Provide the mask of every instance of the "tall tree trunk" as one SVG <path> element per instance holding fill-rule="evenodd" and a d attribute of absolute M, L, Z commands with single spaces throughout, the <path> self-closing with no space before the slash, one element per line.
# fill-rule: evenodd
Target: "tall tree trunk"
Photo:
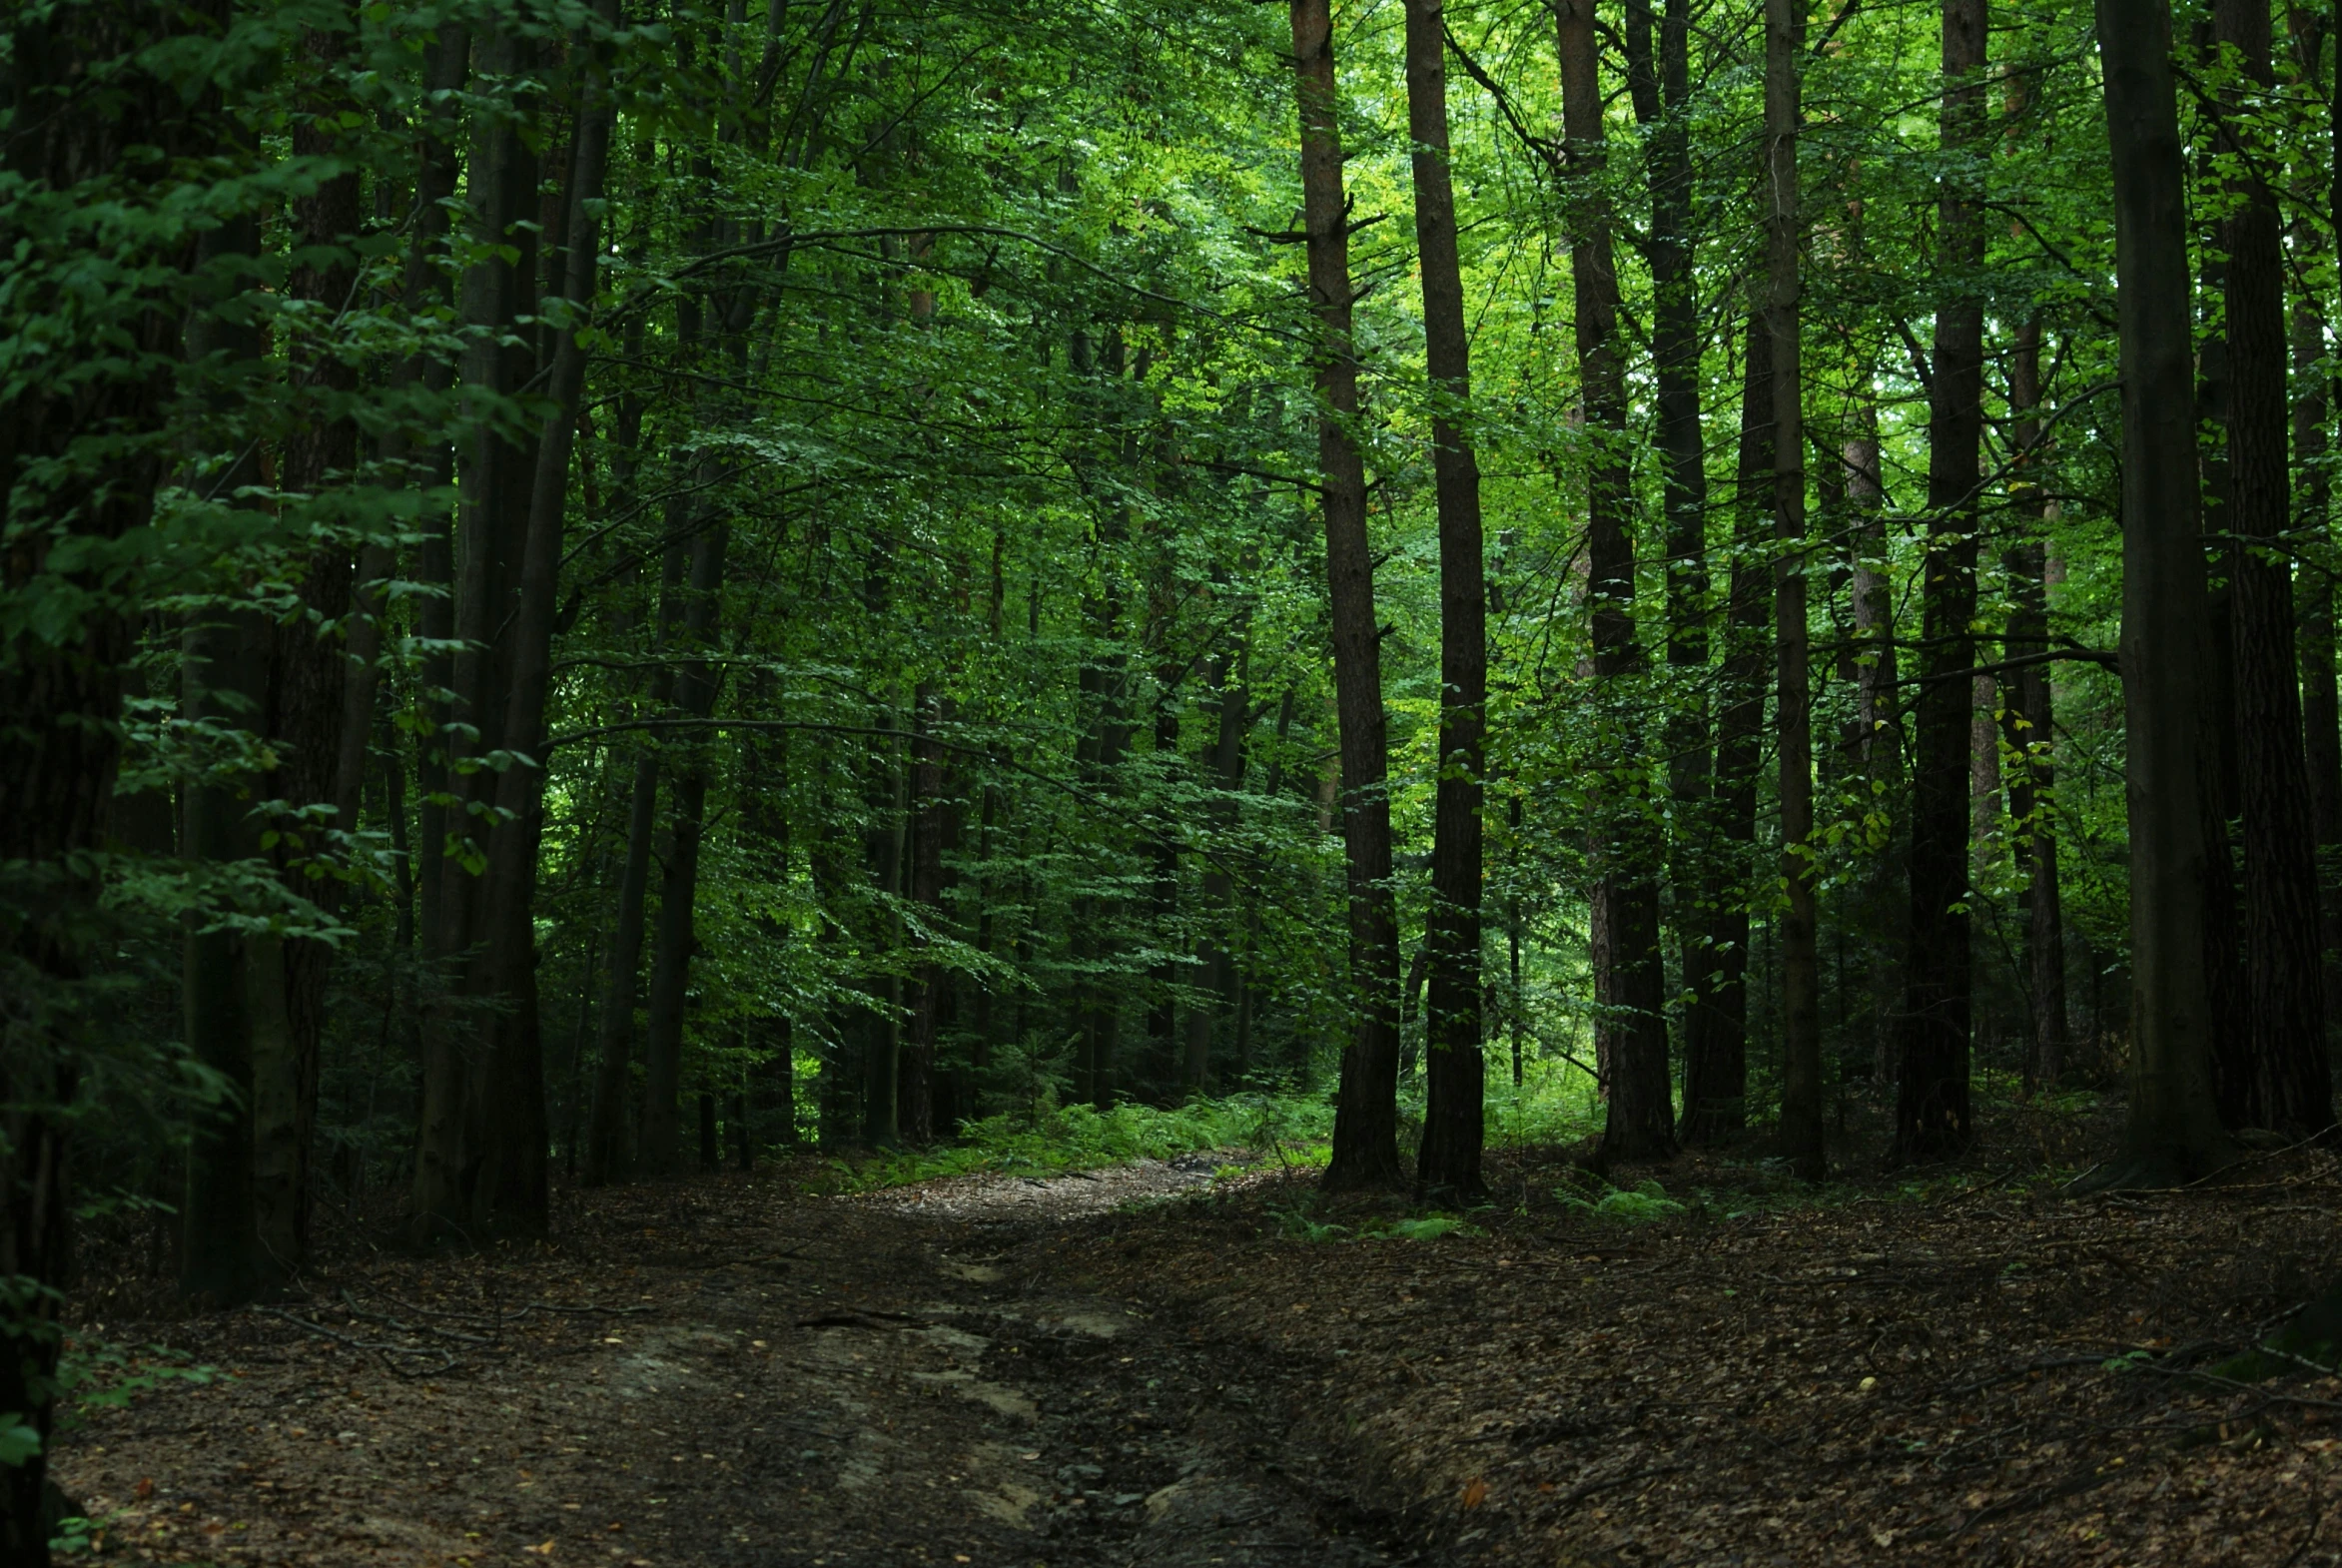
<path fill-rule="evenodd" d="M 1706 839 L 1713 846 L 1702 903 L 1707 917 L 1705 1027 L 1688 1033 L 1687 1042 L 1700 1048 L 1686 1057 L 1682 1141 L 1693 1146 L 1713 1145 L 1745 1127 L 1747 1087 L 1747 980 L 1751 926 L 1749 910 L 1765 708 L 1763 677 L 1770 582 L 1763 534 L 1773 510 L 1773 338 L 1762 314 L 1752 313 L 1747 330 L 1735 499 L 1735 534 L 1728 588 L 1723 660 L 1719 673 L 1716 779 Z"/>
<path fill-rule="evenodd" d="M 2330 389 L 2320 370 L 2325 354 L 2323 324 L 2316 301 L 2306 299 L 2296 303 L 2293 319 L 2294 371 L 2298 390 L 2294 406 L 2294 443 L 2304 565 L 2296 580 L 2300 618 L 2299 646 L 2305 766 L 2308 780 L 2310 818 L 2317 849 L 2329 1049 L 2337 1032 L 2336 1002 L 2342 998 L 2342 701 L 2338 701 L 2331 514 L 2332 486 L 2328 467 Z"/>
<path fill-rule="evenodd" d="M 2198 672 L 2204 651 L 2204 567 L 2197 515 L 2185 184 L 2177 119 L 2168 0 L 2097 0 L 2096 17 L 2113 177 L 2122 420 L 2123 616 L 2121 642 L 2125 713 L 2132 977 L 2132 1084 L 2122 1163 L 2106 1178 L 2116 1184 L 2187 1181 L 2219 1166 L 2228 1147 L 2211 1109 L 2202 930 L 2203 841 L 2198 820 Z"/>
<path fill-rule="evenodd" d="M 461 368 L 465 401 L 476 425 L 472 445 L 460 458 L 454 593 L 451 722 L 438 732 L 447 766 L 439 787 L 454 803 L 447 813 L 454 836 L 469 839 L 468 852 L 486 859 L 487 814 L 470 809 L 488 804 L 495 774 L 458 765 L 501 746 L 506 639 L 499 635 L 513 606 L 514 471 L 527 454 L 495 433 L 488 407 L 527 379 L 522 350 L 505 346 L 512 322 L 526 310 L 522 280 L 534 278 L 536 160 L 515 125 L 483 114 L 476 126 L 467 193 L 480 250 L 462 279 L 462 317 L 474 334 Z M 409 1221 L 416 1244 L 426 1244 L 451 1227 L 468 1226 L 478 1164 L 484 1078 L 475 1065 L 494 1054 L 476 1012 L 458 1003 L 486 991 L 480 879 L 438 860 L 432 930 L 443 974 L 424 1015 L 421 1106 Z M 483 40 L 483 69 L 509 78 L 523 75 L 534 66 L 535 45 L 504 30 Z"/>
<path fill-rule="evenodd" d="M 1217 1021 L 1230 1011 L 1236 979 L 1228 942 L 1234 914 L 1231 903 L 1235 883 L 1229 868 L 1227 836 L 1234 825 L 1233 794 L 1241 787 L 1244 764 L 1243 745 L 1249 718 L 1250 692 L 1236 680 L 1232 659 L 1224 649 L 1213 657 L 1207 672 L 1212 723 L 1210 744 L 1201 759 L 1218 797 L 1208 810 L 1220 841 L 1206 861 L 1203 878 L 1201 919 L 1207 923 L 1194 948 L 1198 999 L 1187 1012 L 1180 1080 L 1191 1091 L 1202 1092 L 1209 1086 L 1211 1052 Z"/>
<path fill-rule="evenodd" d="M 1716 851 L 1706 832 L 1711 774 L 1706 670 L 1711 656 L 1710 582 L 1706 553 L 1707 476 L 1700 399 L 1700 323 L 1693 240 L 1692 175 L 1688 124 L 1690 0 L 1667 0 L 1653 58 L 1651 0 L 1627 0 L 1625 38 L 1633 112 L 1650 137 L 1646 163 L 1652 215 L 1649 257 L 1654 299 L 1652 327 L 1669 630 L 1667 656 L 1671 678 L 1665 739 L 1676 828 L 1670 859 L 1681 974 L 1685 1063 L 1708 1056 L 1715 1013 L 1706 1003 L 1713 969 L 1706 861 Z"/>
<path fill-rule="evenodd" d="M 249 945 L 248 977 L 264 987 L 254 993 L 254 1145 L 256 1209 L 264 1244 L 285 1269 L 298 1269 L 307 1258 L 312 1139 L 331 947 L 315 940 L 268 940 Z M 339 628 L 349 614 L 353 564 L 348 546 L 322 530 L 309 552 L 299 591 L 304 614 L 275 624 L 266 723 L 280 761 L 272 792 L 297 808 L 356 800 L 356 779 L 346 787 L 337 775 L 344 754 L 346 657 L 318 628 Z M 357 371 L 328 345 L 297 349 L 291 389 L 301 420 L 286 439 L 281 476 L 288 491 L 312 496 L 352 481 L 359 451 L 358 429 L 343 405 L 357 389 Z M 357 278 L 352 246 L 360 228 L 358 173 L 342 170 L 293 204 L 295 243 L 308 260 L 293 271 L 291 292 L 329 322 L 349 303 Z M 291 140 L 295 156 L 334 161 L 346 153 L 339 117 L 352 106 L 344 81 L 346 35 L 305 28 L 300 47 L 308 82 Z M 299 862 L 327 848 L 289 830 L 273 854 L 285 876 L 330 911 L 339 905 L 339 883 L 311 880 Z M 283 988 L 274 999 L 265 994 L 271 978 Z M 337 825 L 355 831 L 355 813 Z"/>
<path fill-rule="evenodd" d="M 943 920 L 944 863 L 950 811 L 942 749 L 935 742 L 935 730 L 945 714 L 940 691 L 929 681 L 915 690 L 912 745 L 909 897 L 930 927 Z M 914 1145 L 927 1145 L 936 1138 L 936 1050 L 948 978 L 939 964 L 923 956 L 916 973 L 909 1046 L 904 1055 L 901 1088 L 903 1136 Z"/>
<path fill-rule="evenodd" d="M 281 943 L 256 956 L 247 933 L 230 928 L 189 932 L 183 943 L 183 1026 L 189 1052 L 228 1091 L 217 1104 L 199 1107 L 190 1134 L 182 1214 L 180 1291 L 222 1307 L 248 1301 L 285 1277 L 286 1268 L 271 1257 L 259 1224 L 254 1148 L 254 1003 L 282 1012 Z M 182 635 L 180 715 L 188 724 L 210 722 L 234 729 L 265 723 L 275 630 L 260 610 L 213 604 L 195 612 Z M 261 825 L 252 815 L 251 788 L 207 780 L 191 783 L 183 792 L 182 852 L 194 861 L 224 864 L 259 857 Z M 187 325 L 188 358 L 254 364 L 264 355 L 258 326 L 234 311 L 197 311 Z M 196 251 L 199 268 L 216 273 L 247 265 L 260 254 L 258 221 L 240 217 L 205 233 Z M 258 456 L 246 452 L 223 473 L 222 489 L 232 494 L 261 480 Z"/>
<path fill-rule="evenodd" d="M 1894 817 L 1902 775 L 1901 715 L 1897 697 L 1899 668 L 1894 639 L 1895 594 L 1884 513 L 1884 487 L 1872 373 L 1867 364 L 1858 374 L 1852 432 L 1842 448 L 1851 521 L 1851 594 L 1856 670 L 1856 723 L 1864 782 L 1868 790 L 1864 839 L 1868 854 L 1858 893 L 1859 937 L 1864 953 L 1865 1027 L 1872 1038 L 1874 1091 L 1885 1094 L 1896 1078 L 1897 1057 L 1891 1021 L 1900 1004 L 1897 968 L 1903 953 L 1895 932 L 1900 912 L 1895 906 Z"/>
<path fill-rule="evenodd" d="M 2002 723 L 2013 762 L 2008 777 L 2009 811 L 2015 825 L 2017 862 L 2025 877 L 2026 975 L 2031 1034 L 2022 1077 L 2027 1089 L 2055 1084 L 2062 1071 L 2066 1044 L 2066 1000 L 2058 845 L 2051 811 L 2053 714 L 2048 663 L 2036 662 L 2011 672 L 2012 694 L 2002 703 Z M 2045 659 L 2049 651 L 2046 599 L 2046 549 L 2040 533 L 2046 512 L 2039 479 L 2040 324 L 2037 313 L 2019 328 L 2010 360 L 2008 397 L 2018 464 L 2009 486 L 2014 512 L 2026 521 L 2025 535 L 2008 547 L 2003 559 L 2012 601 L 2005 649 L 2008 660 Z"/>
<path fill-rule="evenodd" d="M 1342 1052 L 1332 1150 L 1322 1184 L 1329 1190 L 1397 1186 L 1403 1178 L 1396 1143 L 1399 950 L 1392 875 L 1392 838 L 1387 793 L 1387 746 L 1362 459 L 1352 428 L 1358 409 L 1357 367 L 1351 334 L 1352 306 L 1337 94 L 1328 0 L 1292 0 L 1290 15 L 1295 60 L 1309 291 L 1320 334 L 1315 357 L 1319 453 L 1341 768 L 1341 821 L 1346 865 L 1351 1032 Z M 1290 692 L 1279 725 L 1290 721 Z"/>
<path fill-rule="evenodd" d="M 2276 201 L 2266 181 L 2248 165 L 2231 182 L 2232 205 L 2221 235 L 2226 258 L 2225 322 L 2231 381 L 2228 451 L 2233 489 L 2231 587 L 2240 818 L 2242 826 L 2249 1045 L 2242 1122 L 2299 1137 L 2332 1125 L 2332 1089 L 2326 1053 L 2315 846 L 2295 663 L 2291 577 L 2287 557 L 2254 548 L 2251 540 L 2275 540 L 2288 532 L 2290 503 L 2284 266 Z M 2264 90 L 2273 87 L 2269 7 L 2240 0 L 2216 0 L 2214 16 L 2218 40 L 2237 51 L 2248 79 Z M 2254 150 L 2233 98 L 2222 101 L 2220 148 L 2239 159 Z"/>
<path fill-rule="evenodd" d="M 0 931 L 8 956 L 12 1037 L 0 1084 L 0 1273 L 21 1293 L 0 1327 L 0 1416 L 34 1436 L 33 1452 L 0 1469 L 0 1559 L 16 1568 L 47 1568 L 55 1510 L 47 1460 L 72 1232 L 66 1139 L 80 1071 L 74 992 L 85 978 L 102 886 L 92 868 L 116 780 L 122 669 L 132 655 L 132 624 L 114 585 L 60 557 L 118 540 L 148 523 L 167 458 L 154 436 L 165 427 L 185 315 L 171 288 L 120 284 L 75 293 L 76 311 L 58 313 L 60 253 L 31 246 L 14 257 L 0 331 L 18 341 L 41 312 L 44 351 L 75 376 L 17 376 L 0 394 L 0 488 L 11 521 L 0 586 L 13 599 L 74 606 L 69 623 L 0 637 Z M 169 10 L 122 6 L 19 8 L 0 75 L 0 107 L 12 130 L 0 149 L 12 221 L 19 202 L 119 205 L 122 278 L 163 280 L 192 260 L 193 245 L 156 196 L 185 191 L 178 170 L 212 156 L 227 125 L 216 92 L 188 95 L 156 71 L 192 39 L 201 55 L 226 30 L 231 8 L 221 0 L 198 0 Z M 97 430 L 107 432 L 103 472 L 85 454 Z"/>
<path fill-rule="evenodd" d="M 2314 399 L 2306 395 L 2297 418 L 2296 457 L 2304 472 L 2305 528 L 2313 550 L 2301 583 L 2308 596 L 2302 647 L 2305 748 L 2319 856 L 2329 1046 L 2342 1047 L 2342 702 L 2337 699 L 2332 486 L 2327 460 L 2327 422 L 2334 410 L 2335 386 L 2322 381 Z M 2295 12 L 2295 31 L 2305 57 L 2303 74 L 2316 91 L 2325 35 L 2335 37 L 2338 65 L 2326 91 L 2330 123 L 2324 145 L 2307 160 L 2313 178 L 2324 175 L 2327 229 L 2337 237 L 2337 253 L 2342 255 L 2342 10 L 2321 19 L 2304 9 Z M 2305 299 L 2296 312 L 2297 371 L 2323 357 L 2322 306 Z"/>
<path fill-rule="evenodd" d="M 1825 1176 L 1813 822 L 1812 721 L 1807 620 L 1805 454 L 1803 415 L 1801 268 L 1802 225 L 1797 154 L 1802 108 L 1801 66 L 1805 52 L 1805 9 L 1800 0 L 1767 0 L 1766 134 L 1769 210 L 1767 327 L 1772 343 L 1775 531 L 1780 553 L 1775 567 L 1780 826 L 1787 902 L 1780 929 L 1783 1000 L 1782 1151 L 1794 1174 L 1812 1181 Z"/>
<path fill-rule="evenodd" d="M 1617 333 L 1619 294 L 1603 180 L 1606 150 L 1593 0 L 1563 0 L 1557 9 L 1566 163 L 1571 183 L 1572 268 L 1578 358 L 1588 439 L 1588 558 L 1594 664 L 1607 746 L 1605 800 L 1596 813 L 1592 928 L 1598 1062 L 1603 1063 L 1608 1112 L 1601 1150 L 1606 1161 L 1662 1161 L 1676 1152 L 1659 924 L 1659 874 L 1664 858 L 1655 803 L 1648 799 L 1646 745 L 1633 718 L 1646 663 L 1634 626 L 1635 560 L 1627 454 L 1625 374 Z"/>
<path fill-rule="evenodd" d="M 535 1005 L 535 953 L 532 908 L 545 779 L 543 752 L 560 563 L 565 539 L 571 460 L 588 354 L 578 335 L 595 299 L 601 204 L 614 109 L 595 63 L 604 48 L 586 25 L 571 40 L 571 61 L 580 74 L 581 104 L 571 144 L 555 310 L 532 306 L 549 334 L 549 362 L 543 388 L 551 406 L 531 470 L 514 592 L 501 738 L 517 759 L 496 777 L 494 804 L 507 825 L 490 839 L 483 934 L 487 991 L 502 1004 L 485 1086 L 482 1167 L 472 1205 L 474 1218 L 526 1234 L 542 1233 L 548 1221 L 547 1132 L 541 1039 Z M 598 31 L 615 30 L 618 0 L 597 0 Z"/>
<path fill-rule="evenodd" d="M 632 1165 L 628 1136 L 633 1082 L 631 1061 L 645 924 L 649 869 L 656 841 L 659 752 L 647 744 L 637 757 L 630 791 L 626 848 L 618 887 L 606 992 L 601 1015 L 593 1099 L 587 1134 L 583 1177 L 587 1185 L 602 1185 L 627 1176 Z M 663 552 L 656 640 L 662 647 L 670 640 L 683 609 L 684 545 L 671 541 Z M 622 402 L 613 466 L 619 495 L 631 493 L 639 468 L 641 403 L 631 397 Z M 673 698 L 673 667 L 661 661 L 652 671 L 646 711 L 662 715 Z"/>
<path fill-rule="evenodd" d="M 1971 681 L 1982 417 L 1982 308 L 1975 277 L 1982 256 L 1983 230 L 1972 187 L 1986 132 L 1983 74 L 1986 39 L 1985 0 L 1943 0 L 1942 67 L 1945 83 L 1939 138 L 1946 164 L 1937 204 L 1938 283 L 1930 414 L 1928 547 L 1923 564 L 1923 633 L 1916 707 L 1907 1000 L 1902 1031 L 1895 1151 L 1904 1161 L 1938 1160 L 1965 1149 L 1972 1138 L 1968 1085 L 1971 1000 L 1968 837 Z"/>
<path fill-rule="evenodd" d="M 644 1098 L 638 1157 L 645 1173 L 662 1176 L 677 1174 L 682 1166 L 680 1103 L 682 1056 L 690 964 L 696 953 L 696 895 L 708 780 L 707 754 L 703 740 L 693 747 L 674 785 L 661 884 L 661 902 L 646 1020 Z M 686 650 L 676 677 L 676 711 L 685 719 L 706 719 L 712 712 L 721 678 L 703 655 L 717 645 L 729 522 L 719 521 L 703 526 L 691 543 L 682 639 Z"/>
<path fill-rule="evenodd" d="M 1441 698 L 1430 914 L 1428 920 L 1427 1099 L 1416 1180 L 1426 1191 L 1465 1200 L 1481 1193 L 1484 1047 L 1481 1038 L 1481 910 L 1486 661 L 1483 541 L 1478 470 L 1470 431 L 1469 339 L 1463 304 L 1447 125 L 1441 0 L 1405 0 L 1405 40 L 1407 95 L 1428 376 L 1433 401 L 1432 439 L 1440 550 Z"/>

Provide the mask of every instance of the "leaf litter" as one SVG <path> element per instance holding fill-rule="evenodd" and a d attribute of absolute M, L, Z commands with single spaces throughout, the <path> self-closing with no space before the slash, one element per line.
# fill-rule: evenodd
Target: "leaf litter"
<path fill-rule="evenodd" d="M 2279 1354 L 2266 1381 L 2236 1363 L 2335 1274 L 2342 1161 L 2320 1149 L 2272 1153 L 2218 1187 L 2064 1198 L 2045 1175 L 2063 1159 L 2043 1121 L 2035 1159 L 1983 1152 L 1958 1169 L 1855 1179 L 1812 1197 L 1752 1160 L 1694 1155 L 1592 1184 L 1556 1150 L 1493 1153 L 1494 1205 L 1463 1216 L 1420 1214 L 1395 1200 L 1319 1203 L 1303 1172 L 1226 1173 L 1221 1156 L 1045 1180 L 982 1175 L 850 1197 L 823 1195 L 815 1162 L 558 1197 L 556 1241 L 425 1259 L 377 1249 L 353 1223 L 296 1296 L 239 1312 L 180 1316 L 135 1259 L 92 1258 L 77 1340 L 144 1344 L 217 1370 L 211 1382 L 164 1381 L 87 1411 L 59 1441 L 60 1479 L 96 1522 L 104 1559 L 176 1564 L 815 1564 L 955 1563 L 1156 1568 L 1297 1564 L 2326 1563 L 2342 1559 L 2337 1448 L 2342 1382 L 2309 1357 Z"/>

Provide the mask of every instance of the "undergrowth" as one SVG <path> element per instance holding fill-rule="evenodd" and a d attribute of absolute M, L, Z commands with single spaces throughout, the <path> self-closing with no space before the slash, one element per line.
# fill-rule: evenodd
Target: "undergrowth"
<path fill-rule="evenodd" d="M 963 1124 L 959 1144 L 921 1151 L 905 1151 L 832 1164 L 850 1189 L 864 1190 L 980 1172 L 1027 1174 L 1060 1173 L 1222 1150 L 1243 1150 L 1258 1160 L 1297 1168 L 1323 1165 L 1331 1133 L 1332 1107 L 1317 1096 L 1244 1094 L 1216 1100 L 1197 1099 L 1168 1110 L 1128 1102 L 1103 1112 L 1085 1105 L 1046 1109 L 1037 1115 L 1012 1113 Z"/>

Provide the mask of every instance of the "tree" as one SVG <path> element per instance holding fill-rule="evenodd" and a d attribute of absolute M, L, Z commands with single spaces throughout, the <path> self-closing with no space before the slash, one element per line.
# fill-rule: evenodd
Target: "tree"
<path fill-rule="evenodd" d="M 1803 398 L 1798 129 L 1802 117 L 1800 64 L 1804 51 L 1804 12 L 1791 0 L 1768 0 L 1766 11 L 1766 183 L 1770 193 L 1766 322 L 1772 349 L 1773 504 L 1779 555 L 1776 586 L 1780 811 L 1787 908 L 1781 927 L 1783 998 L 1782 1148 L 1794 1173 L 1810 1180 L 1825 1175 L 1812 794 L 1812 730 L 1805 547 L 1806 479 Z"/>
<path fill-rule="evenodd" d="M 1445 80 L 1445 41 L 1440 0 L 1406 0 L 1406 78 L 1438 519 L 1440 572 L 1440 711 L 1431 906 L 1428 918 L 1427 1103 L 1416 1180 L 1427 1191 L 1469 1199 L 1480 1191 L 1484 1069 L 1481 1006 L 1481 903 L 1486 690 L 1485 587 L 1479 472 L 1470 429 L 1469 340 L 1465 320 L 1450 160 Z"/>
<path fill-rule="evenodd" d="M 2113 179 L 2122 388 L 2123 617 L 2124 712 L 2129 740 L 2126 787 L 2130 826 L 2133 1064 L 2122 1164 L 2102 1178 L 2110 1185 L 2185 1182 L 2221 1165 L 2227 1148 L 2211 1109 L 2201 921 L 2203 852 L 2198 822 L 2198 671 L 2205 638 L 2204 572 L 2197 520 L 2185 194 L 2171 58 L 2170 11 L 2164 0 L 2097 0 L 2098 36 Z"/>
<path fill-rule="evenodd" d="M 1596 876 L 1590 922 L 1595 980 L 1597 1058 L 1604 1070 L 1608 1109 L 1601 1151 L 1611 1161 L 1666 1159 L 1675 1153 L 1661 952 L 1657 820 L 1643 786 L 1643 747 L 1631 711 L 1646 661 L 1633 627 L 1636 565 L 1626 447 L 1624 364 L 1616 341 L 1619 294 L 1604 181 L 1606 157 L 1593 0 L 1565 0 L 1557 9 L 1567 170 L 1575 187 L 1572 274 L 1587 436 L 1589 597 L 1595 678 L 1608 686 L 1614 753 L 1594 832 Z"/>
<path fill-rule="evenodd" d="M 1968 1095 L 1971 961 L 1968 897 L 1968 770 L 1982 412 L 1983 305 L 1977 281 L 1984 241 L 1974 177 L 1987 130 L 1983 94 L 1987 21 L 1983 0 L 1946 0 L 1943 7 L 1941 143 L 1946 163 L 1937 204 L 1938 241 L 1935 340 L 1929 379 L 1928 555 L 1923 570 L 1923 622 L 1916 702 L 1908 992 L 1902 1035 L 1897 1120 L 1898 1151 L 1908 1161 L 1939 1158 L 1964 1149 L 1973 1135 Z"/>
<path fill-rule="evenodd" d="M 1351 220 L 1343 189 L 1337 89 L 1328 0 L 1295 0 L 1289 9 L 1301 137 L 1301 170 L 1309 302 L 1322 334 L 1316 347 L 1317 448 L 1339 734 L 1349 967 L 1354 1021 L 1341 1059 L 1333 1147 L 1323 1183 L 1330 1189 L 1397 1186 L 1403 1177 L 1396 1145 L 1398 935 L 1393 893 L 1387 745 L 1362 456 L 1351 427 L 1359 414 L 1348 246 Z"/>

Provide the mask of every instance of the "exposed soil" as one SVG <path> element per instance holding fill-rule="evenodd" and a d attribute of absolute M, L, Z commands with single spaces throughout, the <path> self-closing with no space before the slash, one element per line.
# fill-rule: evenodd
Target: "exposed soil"
<path fill-rule="evenodd" d="M 2342 1563 L 2336 1437 L 2342 1382 L 2316 1371 L 2249 1385 L 2212 1369 L 2316 1291 L 2342 1261 L 2342 1162 L 2318 1150 L 2265 1155 L 2221 1189 L 2066 1200 L 1984 1154 L 1972 1170 L 1882 1177 L 1816 1206 L 1757 1165 L 1688 1157 L 1659 1175 L 1687 1208 L 1629 1223 L 1568 1205 L 1560 1156 L 1530 1150 L 1492 1162 L 1500 1206 L 1436 1240 L 1375 1236 L 1397 1204 L 1317 1205 L 1305 1176 L 1266 1172 L 1214 1182 L 1221 1156 L 1046 1180 L 974 1177 L 852 1199 L 808 1195 L 809 1167 L 562 1197 L 558 1245 L 428 1261 L 352 1247 L 298 1304 L 165 1323 L 132 1321 L 134 1276 L 89 1291 L 108 1338 L 174 1343 L 232 1374 L 99 1412 L 59 1446 L 62 1482 L 108 1525 L 106 1555 L 172 1563 L 758 1565 L 1188 1565 L 2053 1563 Z M 2066 1144 L 2095 1130 L 2047 1121 L 2004 1129 L 1997 1154 Z"/>
<path fill-rule="evenodd" d="M 295 1564 L 881 1564 L 1375 1565 L 1415 1560 L 1383 1550 L 1388 1528 L 1344 1491 L 1327 1453 L 1294 1431 L 1276 1369 L 1158 1314 L 1145 1293 L 1100 1290 L 1083 1260 L 1101 1211 L 1210 1182 L 1217 1158 L 1055 1178 L 975 1177 L 856 1199 L 805 1198 L 788 1171 L 594 1194 L 569 1204 L 562 1247 L 429 1262 L 380 1255 L 335 1269 L 304 1303 L 163 1325 L 108 1324 L 107 1334 L 177 1342 L 229 1374 L 211 1386 L 170 1388 L 94 1418 L 60 1447 L 61 1482 L 106 1529 L 105 1552 L 138 1560 Z"/>

